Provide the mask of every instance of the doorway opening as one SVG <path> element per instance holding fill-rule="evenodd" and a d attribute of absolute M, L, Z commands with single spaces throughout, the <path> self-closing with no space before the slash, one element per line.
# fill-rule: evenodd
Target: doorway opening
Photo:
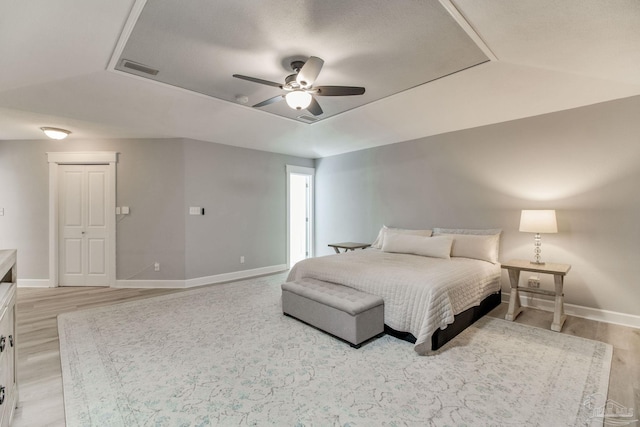
<path fill-rule="evenodd" d="M 313 256 L 313 229 L 314 231 L 313 218 L 314 182 L 315 169 L 311 168 L 287 165 L 287 265 L 290 268 L 298 262 L 302 260 Z"/>

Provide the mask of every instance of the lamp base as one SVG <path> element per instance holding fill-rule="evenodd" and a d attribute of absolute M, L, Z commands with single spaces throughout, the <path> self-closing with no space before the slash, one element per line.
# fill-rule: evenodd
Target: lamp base
<path fill-rule="evenodd" d="M 541 261 L 541 240 L 540 233 L 536 233 L 534 237 L 534 261 L 531 261 L 532 264 L 537 265 L 544 265 L 545 263 Z"/>

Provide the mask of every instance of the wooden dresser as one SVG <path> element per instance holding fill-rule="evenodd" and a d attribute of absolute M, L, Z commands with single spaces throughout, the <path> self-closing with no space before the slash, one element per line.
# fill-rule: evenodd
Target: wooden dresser
<path fill-rule="evenodd" d="M 0 250 L 0 285 L 0 427 L 10 426 L 18 400 L 18 393 L 16 377 L 16 337 L 15 333 L 16 325 L 16 310 L 15 312 L 17 274 L 16 261 L 17 255 L 15 250 Z"/>

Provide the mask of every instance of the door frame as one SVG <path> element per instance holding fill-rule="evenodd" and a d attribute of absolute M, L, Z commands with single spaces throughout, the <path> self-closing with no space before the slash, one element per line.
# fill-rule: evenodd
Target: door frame
<path fill-rule="evenodd" d="M 107 215 L 107 233 L 110 244 L 107 256 L 108 287 L 114 287 L 116 282 L 116 228 L 115 217 L 116 195 L 116 165 L 118 158 L 118 152 L 47 152 L 49 167 L 49 287 L 59 287 L 58 266 L 59 257 L 58 250 L 58 241 L 59 237 L 58 226 L 59 217 L 58 196 L 59 187 L 58 178 L 58 166 L 62 164 L 73 164 L 90 165 L 101 164 L 108 165 L 108 184 L 110 188 L 107 202 L 112 214 Z"/>
<path fill-rule="evenodd" d="M 315 168 L 290 165 L 286 165 L 286 264 L 288 269 L 292 267 L 290 257 L 290 183 L 291 181 L 290 176 L 293 174 L 306 175 L 310 176 L 309 193 L 310 197 L 309 204 L 309 243 L 309 257 L 314 257 L 315 227 L 315 211 L 314 207 L 315 191 Z"/>

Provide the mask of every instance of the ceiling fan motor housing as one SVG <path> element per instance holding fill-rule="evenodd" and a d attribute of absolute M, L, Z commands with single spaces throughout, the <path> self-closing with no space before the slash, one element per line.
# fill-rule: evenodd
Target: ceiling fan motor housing
<path fill-rule="evenodd" d="M 294 72 L 297 73 L 301 70 L 305 63 L 304 61 L 294 61 L 292 62 L 291 63 L 291 67 Z"/>
<path fill-rule="evenodd" d="M 300 87 L 296 79 L 297 78 L 297 74 L 291 74 L 285 78 L 285 83 L 284 88 L 287 89 L 294 90 Z"/>

